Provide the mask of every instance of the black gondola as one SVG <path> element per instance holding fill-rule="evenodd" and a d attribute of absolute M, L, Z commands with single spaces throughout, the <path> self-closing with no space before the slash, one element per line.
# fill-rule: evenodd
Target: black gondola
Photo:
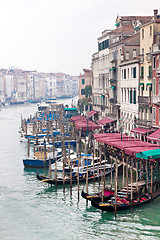
<path fill-rule="evenodd" d="M 84 199 L 91 201 L 91 199 L 93 199 L 97 202 L 100 202 L 102 199 L 102 193 L 89 194 L 84 192 L 84 190 L 82 190 L 81 195 Z M 114 192 L 107 189 L 104 190 L 103 200 L 106 201 L 110 199 L 112 196 L 113 198 Z M 105 193 L 106 191 L 107 195 L 106 197 Z"/>
<path fill-rule="evenodd" d="M 37 171 L 37 175 L 36 176 L 38 180 L 45 182 L 52 185 L 55 184 L 59 185 L 63 185 L 63 178 L 61 177 L 62 178 L 57 178 L 57 181 L 54 179 L 48 177 L 42 176 L 41 177 Z M 86 177 L 80 176 L 79 179 L 80 184 L 82 182 L 86 182 Z M 72 177 L 72 181 L 73 185 L 75 183 L 77 183 L 77 177 L 76 175 Z M 65 177 L 65 184 L 70 184 L 70 177 Z M 88 178 L 88 182 L 93 181 L 94 177 L 92 173 Z M 109 169 L 107 172 L 106 170 L 106 175 L 110 174 L 111 171 Z M 98 175 L 97 173 L 95 176 L 95 180 L 98 180 Z M 100 178 L 101 176 L 101 174 L 99 174 Z"/>
<path fill-rule="evenodd" d="M 160 194 L 160 191 L 157 191 L 152 194 L 152 196 L 151 198 L 151 194 L 145 195 L 140 197 L 137 201 L 135 200 L 134 200 L 131 205 L 131 201 L 129 201 L 129 202 L 125 204 L 121 203 L 118 201 L 117 200 L 116 207 L 116 211 L 118 211 L 128 209 L 132 209 L 130 208 L 140 206 L 142 205 L 149 202 L 153 199 L 157 198 Z M 112 200 L 110 200 L 107 202 L 102 202 L 104 203 L 98 202 L 96 202 L 94 198 L 90 200 L 92 201 L 91 202 L 92 206 L 96 207 L 96 208 L 101 210 L 104 211 L 114 212 L 115 210 L 115 205 L 114 201 L 112 202 L 108 202 Z"/>

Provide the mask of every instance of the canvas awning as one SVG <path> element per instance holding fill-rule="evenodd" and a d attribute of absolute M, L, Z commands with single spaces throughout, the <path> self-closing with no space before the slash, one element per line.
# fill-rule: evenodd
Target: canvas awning
<path fill-rule="evenodd" d="M 147 138 L 148 139 L 152 141 L 160 141 L 160 129 L 158 129 L 158 130 L 149 135 Z"/>
<path fill-rule="evenodd" d="M 103 125 L 116 121 L 116 120 L 111 119 L 106 117 L 106 118 L 103 119 L 96 122 L 98 123 L 102 125 Z"/>
<path fill-rule="evenodd" d="M 89 118 L 93 115 L 97 113 L 98 112 L 93 110 L 89 112 L 86 114 L 86 117 Z"/>
<path fill-rule="evenodd" d="M 139 147 L 138 146 L 136 147 L 126 148 L 125 151 L 125 153 L 132 156 L 136 156 L 136 154 L 140 152 L 145 151 L 156 149 L 158 149 L 157 146 L 145 146 L 141 147 L 143 146 Z"/>
<path fill-rule="evenodd" d="M 131 132 L 139 134 L 144 135 L 150 132 L 151 132 L 153 131 L 148 129 L 142 128 L 134 128 L 136 129 L 132 129 Z"/>
<path fill-rule="evenodd" d="M 109 71 L 115 70 L 117 68 L 113 67 L 115 68 L 111 68 Z"/>
<path fill-rule="evenodd" d="M 82 120 L 75 121 L 75 126 L 78 130 L 82 129 L 82 131 L 87 131 L 87 127 L 89 131 L 94 130 L 102 127 L 100 127 L 100 126 L 95 123 L 91 121 L 88 121 L 88 124 L 86 119 Z"/>
<path fill-rule="evenodd" d="M 71 120 L 74 122 L 80 120 L 84 120 L 86 118 L 83 116 L 75 116 L 71 117 Z"/>
<path fill-rule="evenodd" d="M 136 154 L 136 157 L 138 158 L 147 159 L 145 160 L 152 159 L 160 158 L 160 148 L 156 149 L 147 151 L 143 151 Z"/>

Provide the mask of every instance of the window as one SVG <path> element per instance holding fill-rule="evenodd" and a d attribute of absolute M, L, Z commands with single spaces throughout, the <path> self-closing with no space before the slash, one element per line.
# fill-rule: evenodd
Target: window
<path fill-rule="evenodd" d="M 148 75 L 150 79 L 152 76 L 152 66 L 149 66 L 148 69 L 148 74 L 150 75 Z"/>
<path fill-rule="evenodd" d="M 155 96 L 156 90 L 155 77 L 153 80 L 153 93 Z"/>
<path fill-rule="evenodd" d="M 128 69 L 128 80 L 129 78 L 129 67 Z"/>
<path fill-rule="evenodd" d="M 130 59 L 129 58 L 129 52 L 126 52 L 126 60 Z"/>
<path fill-rule="evenodd" d="M 132 103 L 132 88 L 130 91 L 130 103 Z"/>
<path fill-rule="evenodd" d="M 122 80 L 123 78 L 123 68 L 122 70 Z"/>
<path fill-rule="evenodd" d="M 144 39 L 144 29 L 142 29 L 142 39 Z"/>
<path fill-rule="evenodd" d="M 133 58 L 136 58 L 136 49 L 133 49 Z"/>
<path fill-rule="evenodd" d="M 99 51 L 103 50 L 101 48 L 101 43 L 98 43 L 98 51 Z"/>
<path fill-rule="evenodd" d="M 155 55 L 153 58 L 153 69 L 157 68 L 156 67 Z"/>
<path fill-rule="evenodd" d="M 133 78 L 136 78 L 136 67 L 133 67 Z"/>
<path fill-rule="evenodd" d="M 144 76 L 144 67 L 142 65 L 141 70 L 141 76 L 140 76 L 143 80 Z"/>
<path fill-rule="evenodd" d="M 153 120 L 155 123 L 155 108 L 153 108 Z"/>
<path fill-rule="evenodd" d="M 123 101 L 123 89 L 121 89 L 122 95 L 122 103 Z"/>
<path fill-rule="evenodd" d="M 150 36 L 152 36 L 152 26 L 150 26 Z"/>
<path fill-rule="evenodd" d="M 134 88 L 133 95 L 133 104 L 136 104 L 136 90 Z"/>
<path fill-rule="evenodd" d="M 81 89 L 81 95 L 85 95 L 85 89 Z"/>
<path fill-rule="evenodd" d="M 85 84 L 85 79 L 82 79 L 82 84 Z"/>
<path fill-rule="evenodd" d="M 124 79 L 126 79 L 126 69 L 124 69 Z"/>

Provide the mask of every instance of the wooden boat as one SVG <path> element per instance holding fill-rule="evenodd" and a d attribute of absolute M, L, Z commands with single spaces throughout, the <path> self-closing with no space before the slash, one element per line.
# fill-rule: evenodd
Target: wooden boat
<path fill-rule="evenodd" d="M 53 160 L 53 146 L 49 145 L 46 145 L 46 160 L 45 158 L 45 154 L 44 145 L 35 145 L 34 148 L 34 155 L 32 156 L 30 156 L 24 159 L 23 160 L 24 167 L 38 168 L 42 168 L 49 167 L 49 157 L 51 161 L 51 164 L 55 162 L 55 160 L 61 158 L 62 156 L 62 150 L 61 148 L 57 148 L 55 152 L 55 157 Z"/>
<path fill-rule="evenodd" d="M 52 184 L 63 185 L 63 178 L 61 177 L 57 178 L 57 183 L 55 179 L 52 179 L 44 176 L 40 176 L 38 172 L 37 171 L 37 175 L 36 176 L 38 180 L 45 182 L 52 185 Z M 79 177 L 79 181 L 80 183 L 82 182 L 86 182 L 86 178 L 83 174 L 83 176 L 80 175 Z M 75 182 L 76 184 L 78 180 L 77 179 L 77 175 L 73 175 L 75 176 L 72 176 L 72 181 L 73 185 Z M 88 182 L 93 181 L 94 177 L 93 174 L 89 174 L 88 181 Z M 65 184 L 70 184 L 70 178 L 71 177 L 67 176 L 65 178 Z M 95 180 L 98 180 L 98 175 L 96 172 L 95 176 Z M 106 175 L 110 174 L 111 171 L 110 170 L 105 173 Z M 101 173 L 100 172 L 99 177 L 101 177 Z"/>
<path fill-rule="evenodd" d="M 93 194 L 89 194 L 84 192 L 84 190 L 82 190 L 81 195 L 84 199 L 91 201 L 93 198 L 96 202 L 100 202 L 102 199 L 102 192 Z M 113 198 L 114 192 L 109 190 L 110 189 L 106 189 L 105 188 L 103 197 L 104 201 L 105 201 L 109 200 L 112 196 Z"/>
<path fill-rule="evenodd" d="M 117 198 L 116 207 L 116 211 L 119 211 L 132 208 L 133 207 L 137 207 L 149 202 L 154 199 L 158 197 L 160 194 L 160 190 L 158 191 L 157 191 L 151 194 L 146 194 L 142 196 L 138 199 L 133 200 L 132 203 L 126 199 L 126 202 L 123 202 L 123 200 L 119 198 Z M 96 208 L 101 210 L 104 211 L 114 212 L 115 210 L 115 200 L 109 200 L 106 202 L 96 202 L 94 198 L 92 198 L 91 201 L 92 206 L 96 207 Z"/>

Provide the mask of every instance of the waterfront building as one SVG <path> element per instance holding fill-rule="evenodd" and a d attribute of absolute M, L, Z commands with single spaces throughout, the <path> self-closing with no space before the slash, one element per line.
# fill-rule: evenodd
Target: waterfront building
<path fill-rule="evenodd" d="M 160 128 L 160 28 L 159 31 L 154 34 L 153 44 L 152 59 L 152 70 L 153 84 L 153 88 L 152 107 L 153 119 L 152 123 L 152 127 L 156 128 Z"/>
<path fill-rule="evenodd" d="M 46 82 L 46 98 L 53 99 L 55 99 L 57 95 L 57 80 L 53 73 L 47 73 L 45 78 Z"/>
<path fill-rule="evenodd" d="M 0 103 L 4 103 L 5 101 L 5 84 L 4 77 L 3 73 L 0 72 Z"/>
<path fill-rule="evenodd" d="M 139 127 L 151 128 L 152 126 L 152 119 L 154 123 L 155 121 L 155 107 L 153 107 L 153 114 L 152 111 L 152 92 L 154 96 L 156 92 L 155 89 L 155 77 L 154 80 L 154 88 L 153 90 L 152 65 L 152 52 L 154 41 L 155 36 L 159 31 L 160 33 L 160 19 L 158 15 L 158 11 L 154 9 L 154 15 L 153 20 L 141 26 L 140 27 L 140 73 L 139 94 L 138 100 L 139 104 L 139 115 L 137 120 L 136 121 L 136 125 Z"/>
<path fill-rule="evenodd" d="M 8 73 L 9 74 L 5 74 L 4 79 L 5 77 L 5 98 L 9 100 L 10 99 L 13 97 L 14 86 L 14 82 L 13 75 Z"/>
<path fill-rule="evenodd" d="M 78 76 L 79 80 L 79 99 L 81 99 L 85 98 L 85 87 L 88 85 L 92 85 L 92 70 L 88 69 L 83 69 L 83 74 L 80 74 L 79 78 Z"/>
<path fill-rule="evenodd" d="M 99 48 L 97 53 L 93 54 L 92 59 L 93 81 L 93 100 L 94 110 L 97 110 L 99 114 L 99 118 L 107 116 L 113 119 L 117 120 L 117 128 L 119 124 L 121 105 L 122 101 L 121 97 L 121 73 L 120 64 L 124 61 L 129 60 L 133 54 L 137 56 L 138 53 L 137 48 L 137 42 L 135 47 L 133 43 L 133 37 L 128 43 L 125 41 L 139 31 L 139 27 L 140 25 L 150 21 L 152 17 L 148 16 L 117 16 L 115 25 L 116 29 L 111 31 L 107 30 L 102 32 L 102 36 L 98 39 L 98 44 Z M 133 66 L 129 68 L 131 69 Z"/>
<path fill-rule="evenodd" d="M 110 99 L 111 90 L 109 84 L 109 71 L 110 67 L 109 54 L 109 36 L 110 30 L 107 30 L 103 31 L 101 36 L 98 39 L 98 52 L 94 53 L 92 56 L 92 63 L 93 79 L 92 92 L 93 98 L 92 96 L 94 108 L 99 114 L 99 118 L 101 119 L 103 117 L 107 116 L 109 113 L 109 97 Z"/>
<path fill-rule="evenodd" d="M 138 97 L 139 75 L 139 54 L 140 40 L 140 36 L 139 32 L 126 39 L 123 44 L 124 44 L 126 50 L 124 55 L 123 56 L 123 60 L 120 65 L 121 75 L 120 85 L 121 89 L 120 110 L 120 116 L 124 126 L 124 132 L 130 135 L 130 131 L 134 128 L 135 128 L 135 119 L 138 118 Z"/>
<path fill-rule="evenodd" d="M 26 101 L 27 99 L 27 81 L 25 77 L 25 76 L 20 75 L 18 76 L 17 77 L 17 85 L 16 100 L 19 101 Z"/>

